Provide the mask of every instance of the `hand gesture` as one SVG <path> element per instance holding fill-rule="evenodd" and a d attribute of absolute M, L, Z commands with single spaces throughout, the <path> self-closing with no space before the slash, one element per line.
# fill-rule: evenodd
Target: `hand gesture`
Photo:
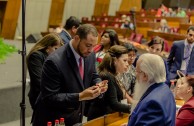
<path fill-rule="evenodd" d="M 94 86 L 90 87 L 86 89 L 80 93 L 79 94 L 79 101 L 88 100 L 94 99 L 94 98 L 98 97 L 101 93 L 101 88 L 100 90 L 99 86 Z"/>
<path fill-rule="evenodd" d="M 100 88 L 101 92 L 100 91 L 101 94 L 107 91 L 108 87 L 108 80 L 105 80 L 101 81 L 101 82 L 96 84 L 96 86 L 98 86 Z"/>

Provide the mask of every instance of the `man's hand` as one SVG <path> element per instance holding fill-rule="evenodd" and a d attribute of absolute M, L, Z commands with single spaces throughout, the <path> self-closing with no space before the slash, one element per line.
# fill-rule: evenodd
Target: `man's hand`
<path fill-rule="evenodd" d="M 127 123 L 123 123 L 125 124 L 121 124 L 121 126 L 127 126 Z"/>
<path fill-rule="evenodd" d="M 98 86 L 101 90 L 100 94 L 101 92 L 101 94 L 107 91 L 108 87 L 108 80 L 105 80 L 101 81 L 101 82 L 96 84 L 96 86 Z"/>
<path fill-rule="evenodd" d="M 94 99 L 94 98 L 98 97 L 101 93 L 101 88 L 100 90 L 99 86 L 94 86 L 90 87 L 86 89 L 80 93 L 79 94 L 79 101 L 88 100 Z"/>

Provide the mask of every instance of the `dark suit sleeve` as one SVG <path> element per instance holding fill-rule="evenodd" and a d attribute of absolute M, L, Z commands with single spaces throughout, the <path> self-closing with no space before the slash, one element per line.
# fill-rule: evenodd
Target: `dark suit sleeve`
<path fill-rule="evenodd" d="M 105 97 L 108 103 L 112 110 L 119 112 L 123 112 L 128 113 L 130 112 L 130 106 L 126 104 L 121 103 L 120 101 L 121 99 L 119 101 L 118 96 L 118 91 L 116 91 L 121 89 L 116 89 L 119 87 L 116 87 L 117 84 L 113 76 L 111 77 L 110 75 L 104 74 L 103 76 L 102 74 L 102 79 L 107 79 L 108 81 L 108 89 L 106 93 L 105 92 Z M 124 93 L 120 94 L 123 95 L 123 94 Z"/>
<path fill-rule="evenodd" d="M 172 63 L 174 62 L 175 53 L 176 47 L 174 42 L 171 48 L 170 53 L 167 59 L 167 64 L 169 72 L 170 71 Z"/>
<path fill-rule="evenodd" d="M 97 72 L 95 63 L 94 62 L 93 69 L 92 77 L 92 81 L 91 85 L 94 85 L 102 81 L 98 73 Z"/>
<path fill-rule="evenodd" d="M 163 126 L 165 125 L 163 121 L 162 123 L 163 117 L 164 119 L 162 109 L 158 103 L 154 101 L 151 101 L 149 102 L 146 104 L 145 104 L 144 108 L 140 110 L 142 112 L 138 113 L 136 114 L 138 114 L 137 117 L 136 121 L 134 126 Z M 131 113 L 134 114 L 136 113 Z"/>
<path fill-rule="evenodd" d="M 52 106 L 63 108 L 67 107 L 65 106 L 77 107 L 79 103 L 79 93 L 64 93 L 61 91 L 65 89 L 61 89 L 62 87 L 62 80 L 63 76 L 59 69 L 58 70 L 57 65 L 54 64 L 53 61 L 49 60 L 46 60 L 44 65 L 43 68 L 41 84 L 41 88 L 43 101 Z M 68 83 L 71 84 L 71 82 Z"/>
<path fill-rule="evenodd" d="M 43 65 L 45 58 L 43 55 L 43 54 L 36 52 L 34 53 L 32 53 L 29 58 L 28 61 L 28 68 L 30 76 L 31 82 L 33 82 L 33 85 L 30 86 L 34 86 L 33 87 L 38 93 L 40 90 L 40 82 L 42 70 Z"/>
<path fill-rule="evenodd" d="M 168 67 L 166 60 L 164 59 L 165 68 L 166 72 L 166 80 L 165 82 L 169 87 L 170 85 L 169 70 Z"/>

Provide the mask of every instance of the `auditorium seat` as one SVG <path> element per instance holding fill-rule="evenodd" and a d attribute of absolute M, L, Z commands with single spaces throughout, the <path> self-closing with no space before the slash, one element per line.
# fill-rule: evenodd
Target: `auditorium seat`
<path fill-rule="evenodd" d="M 104 21 L 107 21 L 105 22 L 109 21 L 108 17 L 106 17 L 105 16 Z"/>
<path fill-rule="evenodd" d="M 136 42 L 141 44 L 141 43 L 143 36 L 142 34 L 136 34 L 134 40 Z"/>
<path fill-rule="evenodd" d="M 119 22 L 120 19 L 117 17 L 115 18 L 114 19 L 115 22 Z"/>
<path fill-rule="evenodd" d="M 176 27 L 174 27 L 173 30 L 174 33 L 179 33 L 180 28 Z"/>
<path fill-rule="evenodd" d="M 132 32 L 129 38 L 129 40 L 133 41 L 135 37 L 136 34 L 133 32 Z"/>
<path fill-rule="evenodd" d="M 170 50 L 170 46 L 169 48 L 168 41 L 166 40 L 164 40 L 164 50 L 165 52 L 169 52 Z"/>
<path fill-rule="evenodd" d="M 107 27 L 109 25 L 107 23 L 103 22 L 99 24 L 101 25 L 100 26 L 103 28 Z"/>
<path fill-rule="evenodd" d="M 81 21 L 82 19 L 82 22 L 88 21 L 88 17 L 82 17 Z"/>
<path fill-rule="evenodd" d="M 120 23 L 112 23 L 112 26 L 115 28 L 120 28 Z"/>

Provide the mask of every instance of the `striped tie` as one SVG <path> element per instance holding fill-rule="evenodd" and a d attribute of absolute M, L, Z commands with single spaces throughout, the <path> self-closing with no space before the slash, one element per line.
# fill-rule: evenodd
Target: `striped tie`
<path fill-rule="evenodd" d="M 191 45 L 189 43 L 186 47 L 184 57 L 184 59 L 186 63 L 186 72 L 187 74 L 188 63 L 189 65 L 190 53 Z"/>
<path fill-rule="evenodd" d="M 84 73 L 84 72 L 82 64 L 82 58 L 80 56 L 79 61 L 79 69 L 80 75 L 83 81 Z"/>

